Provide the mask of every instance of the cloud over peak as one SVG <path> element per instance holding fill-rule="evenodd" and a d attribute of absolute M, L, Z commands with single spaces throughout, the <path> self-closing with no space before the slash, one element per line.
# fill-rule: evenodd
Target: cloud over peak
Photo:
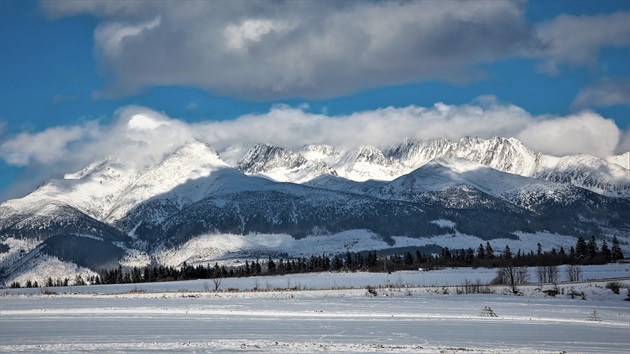
<path fill-rule="evenodd" d="M 586 111 L 562 117 L 546 116 L 533 116 L 518 106 L 497 102 L 493 96 L 483 96 L 466 105 L 450 105 L 439 103 L 429 107 L 414 106 L 385 108 L 339 116 L 311 113 L 306 105 L 296 108 L 284 105 L 276 105 L 267 113 L 245 115 L 233 120 L 189 123 L 141 106 L 126 106 L 117 110 L 111 124 L 103 124 L 98 121 L 84 121 L 75 125 L 55 127 L 38 132 L 4 136 L 0 146 L 0 157 L 7 165 L 22 166 L 30 173 L 42 177 L 28 186 L 19 185 L 27 182 L 18 180 L 12 191 L 28 191 L 40 180 L 79 170 L 91 163 L 110 157 L 116 158 L 138 168 L 157 162 L 177 147 L 194 140 L 207 143 L 220 152 L 232 146 L 266 143 L 296 150 L 308 144 L 327 144 L 348 149 L 364 145 L 372 145 L 383 148 L 399 143 L 408 138 L 424 140 L 443 137 L 456 140 L 466 136 L 489 138 L 493 136 L 516 137 L 533 150 L 557 156 L 582 153 L 603 157 L 622 152 L 628 140 L 627 133 L 623 135 L 613 121 L 593 112 Z"/>

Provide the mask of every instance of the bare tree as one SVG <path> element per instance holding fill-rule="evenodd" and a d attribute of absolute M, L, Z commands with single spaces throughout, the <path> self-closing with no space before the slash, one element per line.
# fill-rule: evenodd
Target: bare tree
<path fill-rule="evenodd" d="M 571 281 L 580 281 L 581 279 L 582 274 L 582 270 L 580 266 L 576 265 L 568 265 L 565 267 L 565 271 L 567 275 L 568 280 Z"/>
<path fill-rule="evenodd" d="M 212 281 L 214 285 L 214 291 L 218 291 L 219 288 L 222 282 L 222 278 L 218 277 L 216 278 L 212 278 Z"/>
<path fill-rule="evenodd" d="M 556 283 L 558 280 L 559 267 L 554 265 L 550 266 L 546 266 L 547 278 L 548 282 L 552 283 Z"/>
<path fill-rule="evenodd" d="M 537 278 L 540 283 L 555 283 L 558 281 L 558 277 L 559 271 L 558 266 L 553 265 L 549 266 L 537 266 L 536 271 Z"/>
<path fill-rule="evenodd" d="M 516 270 L 516 283 L 519 284 L 525 284 L 529 282 L 529 273 L 527 267 L 517 267 Z"/>
<path fill-rule="evenodd" d="M 546 283 L 548 280 L 547 274 L 547 270 L 545 266 L 538 266 L 536 269 L 536 273 L 537 279 L 539 283 Z"/>
<path fill-rule="evenodd" d="M 521 284 L 527 283 L 529 280 L 529 275 L 528 271 L 526 267 L 517 267 L 511 264 L 507 264 L 497 270 L 497 275 L 492 281 L 492 283 L 497 284 L 506 284 L 511 286 L 513 293 L 519 293 L 516 285 Z"/>

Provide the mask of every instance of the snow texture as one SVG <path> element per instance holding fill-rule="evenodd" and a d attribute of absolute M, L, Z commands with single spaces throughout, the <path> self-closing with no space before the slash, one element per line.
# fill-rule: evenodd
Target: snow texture
<path fill-rule="evenodd" d="M 514 353 L 621 353 L 627 351 L 630 320 L 630 309 L 623 300 L 624 294 L 617 295 L 605 287 L 605 281 L 558 284 L 559 295 L 545 296 L 544 290 L 555 289 L 552 284 L 519 286 L 522 296 L 505 296 L 510 292 L 504 287 L 493 287 L 494 294 L 476 295 L 454 295 L 463 280 L 486 279 L 490 270 L 446 269 L 433 272 L 402 272 L 390 274 L 349 273 L 343 274 L 312 274 L 292 276 L 224 279 L 218 292 L 205 290 L 213 286 L 206 281 L 51 288 L 41 295 L 38 289 L 7 289 L 2 296 L 2 315 L 0 319 L 2 338 L 0 349 L 4 352 L 181 352 L 232 352 L 309 353 L 313 352 Z M 628 264 L 584 267 L 585 277 L 605 278 L 622 275 L 621 287 L 630 286 Z M 498 317 L 480 317 L 479 313 L 486 307 L 491 308 Z M 602 321 L 587 320 L 594 311 Z M 571 298 L 570 292 L 584 293 L 585 302 L 581 296 Z M 260 291 L 239 291 L 226 289 L 251 289 L 256 286 Z M 364 288 L 373 285 L 374 296 Z M 345 288 L 354 283 L 355 289 Z M 323 290 L 298 290 L 319 288 Z"/>

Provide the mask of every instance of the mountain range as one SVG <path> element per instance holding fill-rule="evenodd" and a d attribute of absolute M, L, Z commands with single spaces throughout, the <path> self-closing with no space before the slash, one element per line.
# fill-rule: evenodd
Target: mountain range
<path fill-rule="evenodd" d="M 528 240 L 542 240 L 544 247 L 573 244 L 576 237 L 594 235 L 601 240 L 617 236 L 626 249 L 630 248 L 630 152 L 605 159 L 587 155 L 555 157 L 532 151 L 515 138 L 467 138 L 454 142 L 444 139 L 425 141 L 408 140 L 383 150 L 368 145 L 350 149 L 325 145 L 309 145 L 295 151 L 267 144 L 231 147 L 221 152 L 202 142 L 192 141 L 171 152 L 158 162 L 139 168 L 123 161 L 111 158 L 93 163 L 81 170 L 47 182 L 25 197 L 7 201 L 0 205 L 0 279 L 6 283 L 14 279 L 91 272 L 118 266 L 140 266 L 159 263 L 180 265 L 181 261 L 202 262 L 272 255 L 293 256 L 319 252 L 336 253 L 374 248 L 397 248 L 418 245 L 447 245 L 454 238 L 468 241 L 458 243 L 464 248 L 488 241 L 498 245 L 515 242 L 527 249 Z M 305 246 L 296 253 L 296 241 Z"/>

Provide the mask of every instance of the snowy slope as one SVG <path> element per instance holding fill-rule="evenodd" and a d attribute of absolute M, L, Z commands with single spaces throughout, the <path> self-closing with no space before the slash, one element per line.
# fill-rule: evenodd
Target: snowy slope
<path fill-rule="evenodd" d="M 519 141 L 513 138 L 502 138 L 496 137 L 486 140 L 477 138 L 465 137 L 456 142 L 452 142 L 444 138 L 427 141 L 408 140 L 399 145 L 387 150 L 386 155 L 396 159 L 411 169 L 416 169 L 434 158 L 463 158 L 502 171 L 527 176 L 531 176 L 535 170 L 536 162 L 536 154 L 527 148 Z"/>
<path fill-rule="evenodd" d="M 599 194 L 616 197 L 622 197 L 626 198 L 630 197 L 630 170 L 615 163 L 611 163 L 593 156 L 583 154 L 563 157 L 556 157 L 541 155 L 533 177 L 541 178 L 547 180 L 562 183 L 567 183 L 588 189 Z"/>
<path fill-rule="evenodd" d="M 40 294 L 40 289 L 7 289 L 2 299 L 3 315 L 0 319 L 3 335 L 0 349 L 4 352 L 84 353 L 89 352 L 146 353 L 165 352 L 188 353 L 213 352 L 274 353 L 303 353 L 326 352 L 361 353 L 385 352 L 394 353 L 626 353 L 628 346 L 628 321 L 630 310 L 623 300 L 625 293 L 615 294 L 605 287 L 604 278 L 617 274 L 628 276 L 627 266 L 583 267 L 586 279 L 602 279 L 597 281 L 555 285 L 559 293 L 556 297 L 546 297 L 543 291 L 555 288 L 552 284 L 531 284 L 518 287 L 523 296 L 509 296 L 505 286 L 490 287 L 489 294 L 458 295 L 462 284 L 473 282 L 487 283 L 495 274 L 495 269 L 446 269 L 426 272 L 362 273 L 318 273 L 269 277 L 224 278 L 217 292 L 209 280 L 196 280 L 156 283 L 79 286 L 49 289 L 59 294 L 53 296 Z M 480 317 L 480 311 L 489 306 L 498 317 Z M 584 293 L 584 300 L 567 295 L 573 292 Z M 589 321 L 588 317 L 595 311 L 601 321 Z M 367 293 L 366 286 L 374 288 L 376 297 Z M 628 280 L 618 279 L 622 286 L 628 286 Z M 536 270 L 527 269 L 532 276 Z"/>
<path fill-rule="evenodd" d="M 326 174 L 335 175 L 354 181 L 378 180 L 391 181 L 413 171 L 436 158 L 462 158 L 503 172 L 568 184 L 587 189 L 602 195 L 625 198 L 630 197 L 630 176 L 629 165 L 630 153 L 611 157 L 606 160 L 586 155 L 555 157 L 535 152 L 527 148 L 518 139 L 496 137 L 485 139 L 466 137 L 454 142 L 443 138 L 425 141 L 407 140 L 398 145 L 382 150 L 372 146 L 364 146 L 349 150 L 325 145 L 309 145 L 297 152 L 292 152 L 281 147 L 259 146 L 252 148 L 239 164 L 239 169 L 249 174 L 256 174 L 279 181 L 303 183 Z"/>
<path fill-rule="evenodd" d="M 520 206 L 531 208 L 531 200 L 534 195 L 537 202 L 552 199 L 557 202 L 565 202 L 577 197 L 571 194 L 571 187 L 553 182 L 506 173 L 471 161 L 463 158 L 455 158 L 445 159 L 441 158 L 433 160 L 414 171 L 382 186 L 377 192 L 379 196 L 407 200 L 415 200 L 419 201 L 425 198 L 428 192 L 439 192 L 452 191 L 455 187 L 468 192 L 472 188 L 494 197 L 505 200 Z"/>
<path fill-rule="evenodd" d="M 385 157 L 382 151 L 373 146 L 363 146 L 356 149 L 352 150 L 341 156 L 338 162 L 332 165 L 340 176 L 355 181 L 380 180 L 391 180 L 405 172 L 404 166 L 400 165 L 396 160 Z"/>
<path fill-rule="evenodd" d="M 613 163 L 625 168 L 626 169 L 630 169 L 630 152 L 625 152 L 624 154 L 618 155 L 608 157 L 607 160 L 608 162 Z"/>
<path fill-rule="evenodd" d="M 236 165 L 237 169 L 247 174 L 269 178 L 276 181 L 300 183 L 308 181 L 319 176 L 327 174 L 332 175 L 337 173 L 324 162 L 320 161 L 311 161 L 299 154 L 282 148 L 265 144 L 258 144 L 249 149 Z"/>
<path fill-rule="evenodd" d="M 46 208 L 53 209 L 64 206 L 70 206 L 96 219 L 102 219 L 111 207 L 113 202 L 121 192 L 135 177 L 135 170 L 124 166 L 119 160 L 107 159 L 99 163 L 92 164 L 78 172 L 66 175 L 60 180 L 51 180 L 23 198 L 10 200 L 2 204 L 1 208 L 7 208 L 24 213 L 37 213 L 42 214 Z"/>
<path fill-rule="evenodd" d="M 148 200 L 155 197 L 168 195 L 174 189 L 183 185 L 187 182 L 205 178 L 218 171 L 231 168 L 225 162 L 221 160 L 215 150 L 208 145 L 198 142 L 192 142 L 181 147 L 158 164 L 149 168 L 141 173 L 120 193 L 106 219 L 110 222 L 118 220 L 126 215 L 131 209 Z M 198 185 L 190 185 L 185 188 L 179 188 L 176 195 L 170 195 L 169 201 L 177 208 L 201 199 L 208 191 L 199 189 Z"/>

